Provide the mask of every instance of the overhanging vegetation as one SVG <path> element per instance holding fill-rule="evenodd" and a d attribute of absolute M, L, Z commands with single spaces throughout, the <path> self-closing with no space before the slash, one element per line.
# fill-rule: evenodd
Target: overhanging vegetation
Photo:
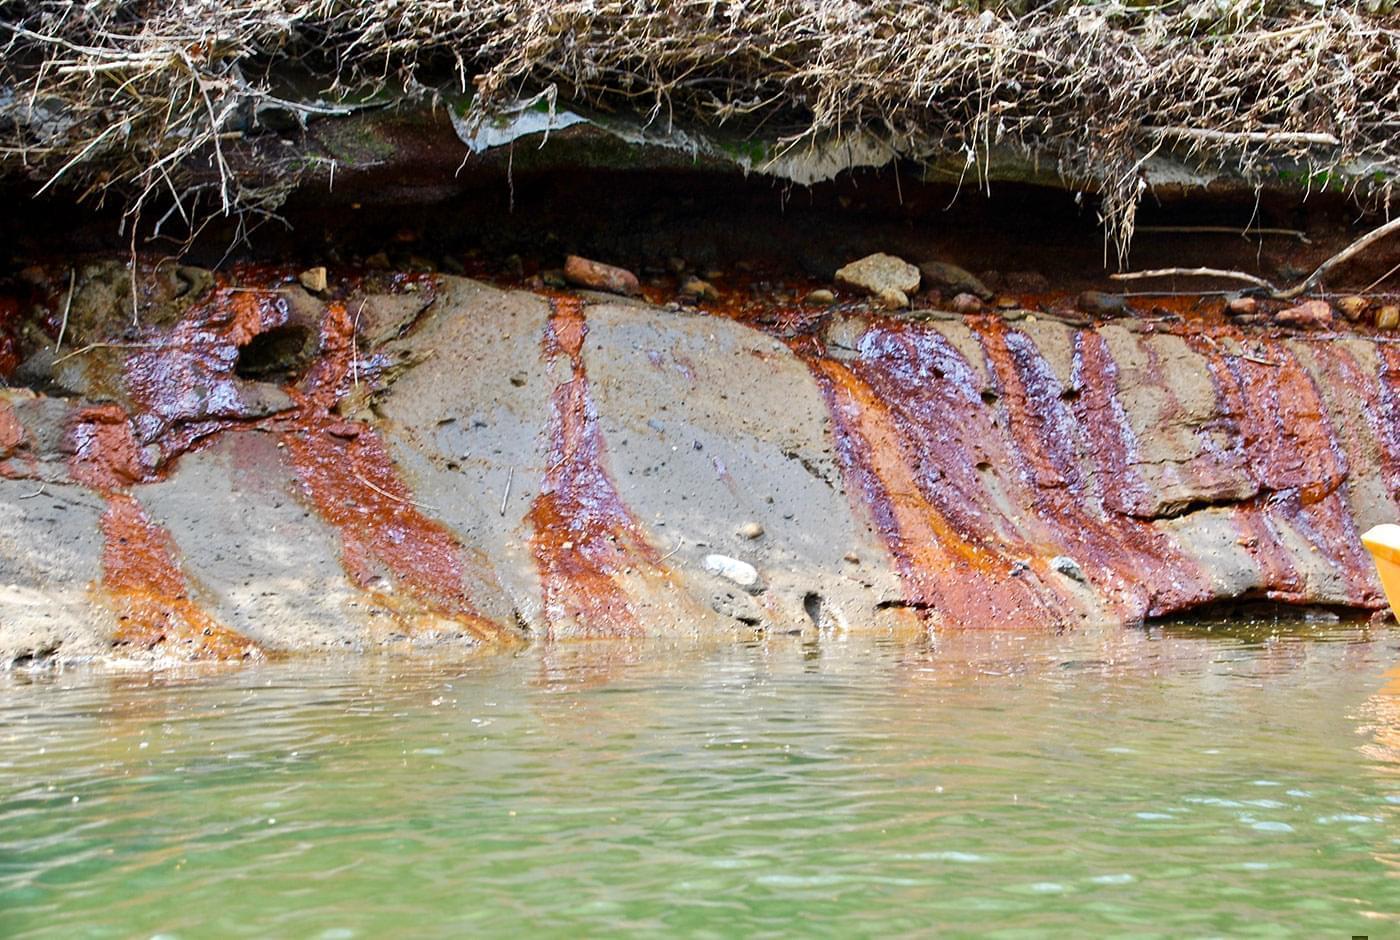
<path fill-rule="evenodd" d="M 876 139 L 895 156 L 925 161 L 960 158 L 973 185 L 994 151 L 1015 150 L 1054 168 L 1066 184 L 1096 192 L 1107 232 L 1122 251 L 1130 240 L 1149 160 L 1169 154 L 1204 173 L 1224 168 L 1250 185 L 1343 189 L 1372 209 L 1387 207 L 1400 165 L 1400 18 L 1383 8 L 1222 0 L 1142 6 L 1059 3 L 1033 8 L 914 2 L 585 2 L 581 0 L 409 0 L 364 4 L 333 0 L 204 2 L 104 0 L 53 2 L 0 3 L 0 170 L 92 200 L 117 195 L 132 216 L 160 204 L 165 222 L 193 229 L 210 214 L 271 213 L 315 163 L 278 151 L 270 174 L 268 143 L 293 140 L 309 122 L 333 120 L 369 106 L 466 107 L 485 115 L 552 88 L 552 101 L 632 116 L 655 128 L 679 127 L 763 140 L 770 155 Z"/>

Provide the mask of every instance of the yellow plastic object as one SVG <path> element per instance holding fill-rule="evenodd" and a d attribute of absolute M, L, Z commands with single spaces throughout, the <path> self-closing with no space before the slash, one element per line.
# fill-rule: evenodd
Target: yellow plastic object
<path fill-rule="evenodd" d="M 1382 524 L 1372 528 L 1361 536 L 1363 544 L 1373 555 L 1386 596 L 1393 612 L 1400 618 L 1400 525 L 1390 524 Z"/>

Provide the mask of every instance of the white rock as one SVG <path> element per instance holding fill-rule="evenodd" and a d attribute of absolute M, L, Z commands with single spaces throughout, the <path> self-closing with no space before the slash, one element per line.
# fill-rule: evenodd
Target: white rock
<path fill-rule="evenodd" d="M 752 565 L 732 557 L 716 554 L 706 555 L 702 563 L 704 568 L 708 573 L 725 578 L 745 588 L 753 587 L 758 581 L 758 572 Z"/>

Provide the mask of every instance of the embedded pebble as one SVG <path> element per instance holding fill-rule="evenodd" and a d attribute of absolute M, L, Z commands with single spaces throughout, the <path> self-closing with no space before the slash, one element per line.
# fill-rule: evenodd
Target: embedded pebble
<path fill-rule="evenodd" d="M 621 268 L 573 255 L 566 257 L 564 275 L 568 282 L 574 285 L 617 294 L 634 296 L 640 294 L 640 284 L 636 275 L 631 272 Z"/>
<path fill-rule="evenodd" d="M 1252 297 L 1236 297 L 1230 299 L 1227 304 L 1227 313 L 1233 317 L 1254 316 L 1258 310 L 1258 301 Z"/>
<path fill-rule="evenodd" d="M 1333 325 L 1333 313 L 1330 305 L 1324 300 L 1310 300 L 1275 314 L 1275 321 L 1280 324 L 1300 328 L 1327 328 Z"/>
<path fill-rule="evenodd" d="M 716 554 L 712 554 L 705 556 L 702 562 L 704 570 L 711 574 L 725 578 L 743 587 L 748 588 L 755 586 L 758 581 L 758 572 L 753 566 L 743 561 L 727 556 Z"/>
<path fill-rule="evenodd" d="M 301 272 L 298 277 L 301 284 L 309 291 L 313 293 L 323 293 L 327 288 L 328 284 L 327 269 L 323 266 L 317 266 Z"/>
<path fill-rule="evenodd" d="M 743 524 L 739 529 L 739 533 L 743 538 L 751 540 L 760 538 L 765 532 L 764 528 L 760 523 L 751 521 Z"/>

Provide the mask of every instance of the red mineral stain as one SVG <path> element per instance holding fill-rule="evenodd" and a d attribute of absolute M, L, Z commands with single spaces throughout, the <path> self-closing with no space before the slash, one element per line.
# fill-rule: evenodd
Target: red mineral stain
<path fill-rule="evenodd" d="M 25 437 L 24 431 L 12 404 L 0 397 L 0 459 L 8 459 L 23 444 Z"/>
<path fill-rule="evenodd" d="M 936 613 L 945 625 L 966 627 L 1065 626 L 1077 605 L 1046 587 L 1047 561 L 1003 521 L 977 478 L 980 448 L 966 446 L 960 434 L 986 434 L 986 424 L 972 417 L 982 405 L 967 365 L 940 337 L 929 333 L 880 328 L 867 335 L 861 360 L 848 366 L 825 358 L 807 359 L 829 406 L 839 458 L 848 489 L 859 497 L 893 558 L 905 586 L 905 604 Z"/>
<path fill-rule="evenodd" d="M 127 489 L 150 476 L 125 411 L 114 405 L 87 407 L 76 412 L 69 425 L 69 473 L 74 480 L 101 493 L 108 503 L 100 524 L 104 538 L 101 596 L 117 615 L 118 625 L 113 644 L 149 650 L 159 647 L 163 652 L 191 659 L 238 659 L 262 655 L 255 643 L 220 624 L 194 604 L 185 575 L 176 560 L 175 546 L 169 532 L 151 520 Z"/>
<path fill-rule="evenodd" d="M 1384 344 L 1379 347 L 1379 390 L 1377 408 L 1368 412 L 1376 416 L 1375 432 L 1382 449 L 1382 469 L 1385 481 L 1393 501 L 1400 505 L 1400 345 Z"/>
<path fill-rule="evenodd" d="M 635 572 L 664 575 L 658 554 L 621 499 L 606 470 L 604 444 L 581 353 L 587 327 L 581 299 L 562 295 L 550 298 L 552 311 L 542 344 L 546 358 L 568 357 L 572 379 L 557 386 L 552 395 L 547 468 L 542 487 L 526 517 L 532 528 L 531 545 L 543 585 L 545 618 L 552 632 L 571 622 L 587 635 L 634 636 L 642 633 L 638 618 L 620 578 Z"/>
<path fill-rule="evenodd" d="M 158 647 L 164 652 L 192 659 L 240 659 L 262 655 L 256 645 L 246 638 L 220 624 L 192 602 L 184 575 L 174 557 L 173 542 L 167 530 L 153 522 L 130 495 L 113 493 L 100 523 L 105 541 L 102 559 L 104 599 L 118 616 L 118 627 L 113 644 L 150 650 Z"/>
<path fill-rule="evenodd" d="M 355 585 L 374 594 L 380 603 L 402 614 L 398 622 L 411 633 L 419 623 L 439 618 L 454 622 L 480 639 L 504 639 L 504 630 L 480 614 L 469 597 L 468 580 L 490 584 L 490 574 L 467 564 L 465 548 L 446 527 L 425 513 L 399 476 L 387 449 L 368 425 L 338 417 L 331 411 L 358 377 L 351 374 L 363 366 L 354 345 L 354 320 L 343 304 L 328 304 L 322 328 L 322 352 L 295 397 L 298 408 L 277 424 L 291 464 L 311 506 L 341 535 L 343 565 Z"/>
<path fill-rule="evenodd" d="M 285 298 L 275 291 L 251 290 L 219 284 L 210 290 L 172 328 L 144 330 L 138 344 L 126 358 L 122 384 L 132 403 L 138 439 L 144 444 L 155 443 L 167 460 L 187 452 L 195 442 L 230 427 L 233 423 L 258 416 L 245 398 L 244 383 L 235 371 L 240 349 L 261 333 L 285 325 L 290 315 Z"/>
<path fill-rule="evenodd" d="M 20 316 L 20 304 L 17 298 L 9 296 L 0 296 L 0 380 L 8 381 L 21 362 L 21 345 L 19 336 Z"/>
<path fill-rule="evenodd" d="M 1083 382 L 1097 386 L 1078 417 L 1063 397 L 1064 389 L 1032 341 L 1024 333 L 1008 329 L 1000 318 L 987 318 L 977 324 L 984 352 L 998 380 L 1011 448 L 1028 488 L 1037 523 L 1045 528 L 1045 542 L 1072 557 L 1126 619 L 1159 616 L 1207 601 L 1212 595 L 1210 581 L 1201 568 L 1162 533 L 1124 511 L 1122 502 L 1105 500 L 1105 490 L 1092 485 L 1083 468 L 1089 453 L 1105 453 L 1112 464 L 1111 488 L 1146 490 L 1132 463 L 1133 434 L 1116 395 L 1115 370 L 1097 334 L 1076 349 L 1096 351 L 1088 357 L 1099 374 Z"/>
<path fill-rule="evenodd" d="M 1307 600 L 1308 592 L 1282 538 L 1280 525 L 1287 523 L 1346 583 L 1349 602 L 1369 607 L 1381 603 L 1347 503 L 1346 479 L 1350 469 L 1312 377 L 1285 343 L 1271 340 L 1261 343 L 1256 355 L 1245 356 L 1225 351 L 1215 339 L 1202 336 L 1190 340 L 1207 357 L 1225 409 L 1238 423 L 1241 457 L 1262 492 L 1252 504 L 1240 507 L 1240 514 L 1258 516 L 1241 522 L 1241 541 L 1259 562 L 1268 598 L 1289 601 Z"/>

